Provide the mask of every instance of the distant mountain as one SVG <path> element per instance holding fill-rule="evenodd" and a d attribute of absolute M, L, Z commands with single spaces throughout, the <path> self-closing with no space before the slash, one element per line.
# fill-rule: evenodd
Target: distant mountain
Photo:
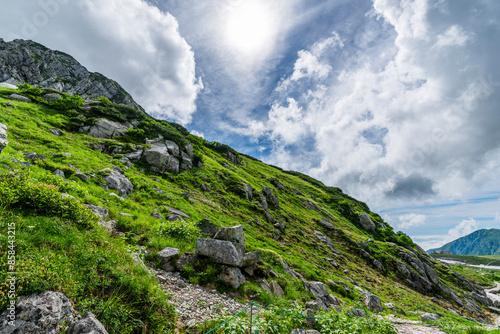
<path fill-rule="evenodd" d="M 450 251 L 455 255 L 500 255 L 500 229 L 482 229 L 448 243 L 441 247 L 433 249 L 430 249 L 426 252 L 430 253 L 440 250 L 445 251 Z"/>
<path fill-rule="evenodd" d="M 10 42 L 6 42 L 0 38 L 0 82 L 5 82 L 16 85 L 28 83 L 36 87 L 53 89 L 73 95 L 78 95 L 87 100 L 93 100 L 103 95 L 116 104 L 124 104 L 135 109 L 143 111 L 143 109 L 117 82 L 107 78 L 101 74 L 90 72 L 71 56 L 62 52 L 50 49 L 33 41 L 18 39 Z"/>

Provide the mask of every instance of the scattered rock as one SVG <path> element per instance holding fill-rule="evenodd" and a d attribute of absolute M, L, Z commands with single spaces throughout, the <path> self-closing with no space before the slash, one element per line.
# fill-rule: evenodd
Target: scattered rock
<path fill-rule="evenodd" d="M 75 176 L 76 177 L 80 179 L 80 180 L 84 182 L 88 180 L 88 176 L 84 174 L 80 173 L 76 173 Z"/>
<path fill-rule="evenodd" d="M 5 82 L 1 82 L 0 85 L 0 87 L 3 87 L 17 90 L 18 88 L 18 87 L 12 84 Z"/>
<path fill-rule="evenodd" d="M 80 320 L 76 320 L 71 323 L 66 332 L 66 334 L 109 334 L 104 327 L 95 317 L 93 313 L 86 312 Z"/>
<path fill-rule="evenodd" d="M 156 254 L 157 258 L 161 260 L 162 264 L 162 268 L 167 271 L 173 271 L 173 267 L 171 263 L 171 260 L 179 254 L 179 250 L 177 248 L 167 247 Z"/>
<path fill-rule="evenodd" d="M 211 187 L 205 184 L 202 184 L 200 187 L 202 191 L 209 192 L 211 191 Z"/>
<path fill-rule="evenodd" d="M 170 207 L 169 209 L 172 214 L 178 215 L 184 218 L 190 218 L 190 216 L 182 211 L 177 209 L 173 208 Z"/>
<path fill-rule="evenodd" d="M 46 160 L 47 158 L 45 156 L 38 154 L 34 152 L 28 152 L 24 154 L 24 158 L 30 160 L 38 160 L 36 159 L 42 160 Z"/>
<path fill-rule="evenodd" d="M 5 124 L 1 123 L 0 124 L 0 155 L 2 151 L 8 145 L 7 134 L 7 127 Z"/>
<path fill-rule="evenodd" d="M 246 199 L 249 201 L 251 201 L 253 197 L 253 189 L 249 183 L 244 183 L 243 186 L 243 190 L 245 194 Z"/>
<path fill-rule="evenodd" d="M 156 212 L 152 214 L 151 215 L 151 216 L 157 219 L 161 219 L 159 220 L 163 219 L 163 217 L 160 213 Z"/>
<path fill-rule="evenodd" d="M 324 219 L 322 219 L 318 221 L 318 224 L 330 230 L 334 230 L 335 228 L 332 223 Z"/>
<path fill-rule="evenodd" d="M 61 98 L 61 95 L 56 93 L 50 93 L 42 96 L 43 99 L 48 102 L 55 102 Z"/>
<path fill-rule="evenodd" d="M 104 220 L 107 218 L 108 214 L 108 210 L 105 208 L 97 206 L 90 204 L 86 204 L 86 207 L 92 211 L 96 216 L 100 217 L 100 219 Z"/>
<path fill-rule="evenodd" d="M 130 180 L 124 175 L 122 170 L 116 167 L 112 167 L 110 175 L 103 178 L 109 188 L 113 189 L 118 191 L 121 197 L 125 197 L 133 192 L 133 186 Z"/>
<path fill-rule="evenodd" d="M 53 128 L 52 128 L 48 130 L 48 132 L 56 136 L 62 136 L 62 132 L 60 130 Z"/>
<path fill-rule="evenodd" d="M 440 316 L 438 314 L 430 313 L 426 313 L 422 315 L 421 316 L 421 321 L 423 322 L 430 321 L 434 321 L 439 320 Z"/>
<path fill-rule="evenodd" d="M 379 297 L 373 294 L 367 294 L 364 300 L 365 304 L 370 311 L 378 313 L 381 312 L 383 312 L 383 308 Z"/>
<path fill-rule="evenodd" d="M 270 181 L 272 185 L 273 184 L 276 188 L 276 189 L 284 192 L 286 191 L 286 189 L 283 184 L 282 185 L 279 181 L 275 179 L 271 179 Z"/>
<path fill-rule="evenodd" d="M 312 293 L 314 295 L 319 298 L 324 297 L 329 295 L 329 293 L 324 283 L 318 282 L 311 282 L 303 281 L 304 288 L 308 291 Z"/>
<path fill-rule="evenodd" d="M 196 251 L 198 255 L 210 257 L 214 262 L 227 265 L 232 266 L 240 267 L 243 260 L 243 254 L 236 248 L 234 244 L 228 241 L 211 239 L 197 239 L 197 249 Z"/>
<path fill-rule="evenodd" d="M 55 170 L 54 170 L 52 174 L 53 174 L 60 177 L 65 178 L 65 176 L 64 172 L 58 169 L 57 169 Z"/>
<path fill-rule="evenodd" d="M 245 253 L 241 266 L 244 267 L 248 267 L 257 264 L 257 262 L 261 260 L 263 255 L 262 254 L 260 251 L 255 251 L 251 252 Z"/>
<path fill-rule="evenodd" d="M 367 231 L 371 231 L 375 230 L 376 226 L 372 219 L 370 218 L 368 214 L 363 212 L 359 214 L 359 221 L 363 229 L 364 229 Z"/>
<path fill-rule="evenodd" d="M 61 329 L 60 326 L 64 323 L 68 323 L 73 320 L 74 311 L 70 299 L 60 292 L 47 291 L 40 294 L 36 294 L 28 296 L 22 296 L 15 306 L 15 319 L 9 319 L 10 310 L 6 309 L 0 316 L 0 333 L 4 334 L 25 333 L 57 333 Z M 10 320 L 14 320 L 10 325 L 9 323 Z"/>
<path fill-rule="evenodd" d="M 316 230 L 315 229 L 314 233 L 320 241 L 327 245 L 327 246 L 333 253 L 340 254 L 336 248 L 335 247 L 331 239 L 320 232 Z"/>
<path fill-rule="evenodd" d="M 285 229 L 285 223 L 283 221 L 279 220 L 278 223 L 274 224 L 274 227 L 278 229 L 283 230 Z"/>
<path fill-rule="evenodd" d="M 276 295 L 278 298 L 282 298 L 284 296 L 284 292 L 280 285 L 276 282 L 275 281 L 271 281 L 269 284 L 272 294 Z"/>
<path fill-rule="evenodd" d="M 245 254 L 245 244 L 244 225 L 239 225 L 231 227 L 221 227 L 217 233 L 213 237 L 214 239 L 228 241 L 234 244 L 236 248 L 241 254 Z"/>
<path fill-rule="evenodd" d="M 395 309 L 395 305 L 392 303 L 384 303 L 384 306 L 388 309 L 392 310 Z"/>
<path fill-rule="evenodd" d="M 318 211 L 320 211 L 320 208 L 314 203 L 308 200 L 301 200 L 302 204 L 307 208 L 311 210 Z"/>
<path fill-rule="evenodd" d="M 88 127 L 81 128 L 80 131 L 88 133 L 88 135 L 98 138 L 108 139 L 124 135 L 127 130 L 131 127 L 130 124 L 125 125 L 102 118 L 96 121 L 92 126 Z"/>
<path fill-rule="evenodd" d="M 349 311 L 350 315 L 352 316 L 359 317 L 363 317 L 367 316 L 367 312 L 361 309 L 357 309 L 353 307 L 351 307 Z"/>
<path fill-rule="evenodd" d="M 239 268 L 233 267 L 224 267 L 220 274 L 220 278 L 223 280 L 225 284 L 232 288 L 237 289 L 245 282 L 245 279 Z"/>
<path fill-rule="evenodd" d="M 293 329 L 290 334 L 321 334 L 318 331 L 310 329 Z"/>
<path fill-rule="evenodd" d="M 16 94 L 9 94 L 11 95 L 7 95 L 7 97 L 13 100 L 21 102 L 32 102 L 31 99 L 26 97 L 22 95 Z"/>

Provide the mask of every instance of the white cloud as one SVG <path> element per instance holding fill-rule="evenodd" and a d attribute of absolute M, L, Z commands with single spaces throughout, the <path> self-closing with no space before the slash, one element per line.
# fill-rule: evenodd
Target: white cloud
<path fill-rule="evenodd" d="M 315 47 L 299 52 L 293 73 L 281 81 L 277 87 L 279 95 L 270 108 L 268 122 L 263 126 L 275 140 L 276 154 L 271 154 L 266 161 L 286 168 L 298 168 L 331 185 L 338 186 L 377 209 L 401 204 L 420 203 L 437 196 L 444 198 L 460 197 L 487 179 L 485 175 L 500 167 L 500 137 L 494 129 L 500 127 L 500 118 L 496 112 L 500 99 L 496 92 L 500 75 L 495 56 L 500 48 L 487 37 L 500 28 L 485 1 L 483 8 L 462 19 L 470 8 L 449 3 L 450 14 L 423 1 L 374 0 L 372 20 L 383 21 L 391 25 L 374 26 L 370 22 L 358 32 L 359 37 L 341 36 L 343 45 L 342 52 L 351 55 L 339 68 L 329 51 L 326 58 L 317 56 Z M 294 156 L 314 155 L 315 160 L 303 159 L 298 163 Z M 302 80 L 309 76 L 315 81 Z M 382 30 L 378 35 L 374 29 Z M 376 39 L 366 41 L 371 36 Z"/>
<path fill-rule="evenodd" d="M 195 130 L 191 130 L 191 132 L 190 133 L 195 136 L 197 136 L 203 138 L 204 138 L 204 134 Z"/>
<path fill-rule="evenodd" d="M 183 124 L 189 123 L 196 109 L 195 102 L 198 93 L 203 86 L 200 79 L 196 78 L 194 53 L 179 32 L 177 20 L 171 15 L 141 0 L 111 0 L 107 1 L 89 0 L 78 1 L 56 0 L 28 1 L 12 1 L 5 5 L 0 15 L 0 35 L 10 39 L 17 37 L 27 39 L 32 39 L 49 47 L 63 51 L 72 55 L 91 71 L 98 71 L 118 82 L 149 112 L 158 117 L 174 119 Z"/>
<path fill-rule="evenodd" d="M 407 229 L 420 226 L 424 224 L 426 220 L 426 215 L 411 213 L 409 214 L 398 216 L 400 223 L 398 227 L 400 229 Z"/>

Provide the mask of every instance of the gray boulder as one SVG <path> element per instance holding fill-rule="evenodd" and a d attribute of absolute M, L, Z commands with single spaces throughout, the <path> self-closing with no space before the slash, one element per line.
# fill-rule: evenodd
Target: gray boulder
<path fill-rule="evenodd" d="M 485 295 L 481 295 L 476 292 L 472 292 L 471 294 L 470 292 L 470 297 L 474 298 L 473 299 L 486 306 L 493 306 L 493 301 Z"/>
<path fill-rule="evenodd" d="M 317 330 L 307 329 L 293 329 L 290 334 L 320 334 L 320 332 L 316 331 Z"/>
<path fill-rule="evenodd" d="M 24 154 L 24 158 L 31 160 L 38 160 L 36 159 L 42 160 L 46 160 L 47 158 L 45 156 L 38 154 L 34 152 L 28 152 Z"/>
<path fill-rule="evenodd" d="M 13 100 L 21 102 L 32 102 L 31 99 L 22 95 L 16 94 L 10 94 L 12 95 L 8 95 L 7 97 Z"/>
<path fill-rule="evenodd" d="M 426 313 L 422 315 L 421 316 L 421 321 L 423 322 L 430 321 L 434 321 L 439 320 L 440 316 L 438 314 L 430 313 Z"/>
<path fill-rule="evenodd" d="M 56 136 L 62 136 L 62 132 L 60 130 L 53 128 L 52 128 L 48 130 L 48 132 Z"/>
<path fill-rule="evenodd" d="M 244 185 L 243 183 L 243 191 L 245 192 L 245 196 L 248 201 L 251 201 L 253 197 L 253 189 L 249 183 L 245 183 Z"/>
<path fill-rule="evenodd" d="M 260 251 L 255 251 L 251 252 L 245 253 L 242 264 L 241 265 L 242 267 L 246 267 L 251 266 L 257 264 L 257 262 L 261 260 L 263 255 L 262 254 Z"/>
<path fill-rule="evenodd" d="M 360 213 L 359 216 L 359 221 L 363 229 L 367 231 L 371 231 L 375 230 L 376 226 L 374 222 L 372 220 L 367 213 Z"/>
<path fill-rule="evenodd" d="M 56 93 L 50 93 L 42 96 L 43 99 L 48 102 L 54 102 L 60 99 L 61 97 L 61 95 Z"/>
<path fill-rule="evenodd" d="M 244 277 L 239 268 L 231 267 L 224 267 L 222 271 L 219 276 L 224 282 L 224 283 L 232 288 L 237 289 L 242 285 L 243 285 L 245 281 L 245 277 Z"/>
<path fill-rule="evenodd" d="M 181 153 L 179 146 L 176 143 L 172 141 L 166 140 L 164 143 L 167 148 L 168 152 L 173 155 L 178 157 L 179 155 L 180 157 Z"/>
<path fill-rule="evenodd" d="M 156 143 L 158 144 L 153 144 L 149 150 L 145 150 L 142 155 L 143 159 L 151 166 L 151 170 L 158 172 L 167 172 L 175 174 L 179 173 L 180 164 L 178 159 L 168 153 L 168 149 L 166 145 L 161 143 Z"/>
<path fill-rule="evenodd" d="M 57 169 L 51 174 L 53 174 L 60 177 L 65 178 L 65 176 L 64 172 L 58 169 Z"/>
<path fill-rule="evenodd" d="M 283 297 L 285 295 L 283 290 L 280 285 L 276 282 L 275 281 L 271 281 L 269 284 L 271 292 L 271 293 L 275 295 L 279 298 Z"/>
<path fill-rule="evenodd" d="M 194 157 L 194 149 L 192 145 L 190 144 L 186 144 L 184 148 L 184 150 L 187 154 L 190 159 L 192 160 Z"/>
<path fill-rule="evenodd" d="M 12 84 L 5 82 L 1 82 L 0 85 L 0 87 L 3 87 L 17 90 L 18 88 L 18 87 Z"/>
<path fill-rule="evenodd" d="M 278 190 L 285 192 L 286 190 L 286 189 L 283 184 L 281 184 L 278 180 L 274 179 L 270 180 L 270 181 L 272 185 L 273 184 L 276 188 Z"/>
<path fill-rule="evenodd" d="M 124 135 L 126 131 L 130 128 L 129 124 L 125 125 L 115 122 L 103 118 L 98 120 L 86 131 L 86 129 L 82 129 L 82 132 L 87 132 L 91 136 L 98 138 L 103 138 L 107 139 L 112 138 L 119 136 Z"/>
<path fill-rule="evenodd" d="M 367 294 L 364 300 L 365 304 L 370 311 L 380 313 L 378 312 L 383 312 L 383 309 L 380 298 L 377 296 L 373 294 Z"/>
<path fill-rule="evenodd" d="M 315 229 L 314 233 L 319 240 L 323 243 L 326 244 L 329 249 L 334 253 L 339 254 L 339 252 L 335 247 L 331 239 L 320 232 L 316 230 Z"/>
<path fill-rule="evenodd" d="M 204 239 L 198 238 L 196 246 L 197 247 L 196 252 L 198 255 L 210 257 L 214 262 L 231 266 L 240 267 L 243 260 L 243 254 L 236 248 L 234 244 L 228 241 L 211 239 Z"/>
<path fill-rule="evenodd" d="M 2 151 L 8 145 L 7 134 L 7 127 L 5 124 L 1 123 L 0 124 L 0 155 Z"/>
<path fill-rule="evenodd" d="M 97 206 L 90 204 L 86 204 L 86 207 L 92 211 L 96 216 L 100 217 L 100 219 L 105 220 L 108 216 L 108 210 L 105 208 Z"/>
<path fill-rule="evenodd" d="M 15 307 L 15 315 L 13 320 L 11 316 L 13 311 L 6 309 L 0 316 L 0 333 L 4 334 L 25 333 L 57 333 L 60 329 L 62 324 L 72 321 L 74 317 L 74 311 L 70 299 L 60 292 L 46 291 L 44 293 L 21 297 Z"/>
<path fill-rule="evenodd" d="M 324 219 L 322 219 L 318 221 L 318 224 L 330 230 L 334 230 L 335 228 L 332 223 Z"/>
<path fill-rule="evenodd" d="M 106 176 L 104 179 L 110 189 L 118 190 L 120 197 L 125 197 L 133 192 L 133 186 L 130 180 L 124 175 L 122 170 L 116 167 L 112 167 L 110 175 Z"/>
<path fill-rule="evenodd" d="M 327 296 L 330 294 L 327 289 L 325 284 L 320 282 L 311 282 L 303 281 L 304 288 L 308 291 L 312 293 L 314 295 L 319 298 Z"/>
<path fill-rule="evenodd" d="M 173 271 L 173 267 L 171 263 L 171 260 L 179 254 L 179 250 L 177 248 L 167 247 L 157 253 L 157 257 L 160 261 L 161 259 L 163 269 L 167 270 L 168 271 Z"/>
<path fill-rule="evenodd" d="M 141 159 L 144 151 L 142 148 L 135 151 L 129 153 L 125 155 L 129 160 L 135 162 Z"/>
<path fill-rule="evenodd" d="M 262 193 L 267 200 L 266 203 L 267 206 L 267 202 L 271 201 L 272 202 L 275 209 L 280 210 L 279 200 L 276 194 L 275 195 L 271 188 L 267 187 L 265 187 L 262 189 Z M 262 201 L 262 197 L 261 195 L 261 199 Z M 266 206 L 265 209 L 267 209 Z"/>
<path fill-rule="evenodd" d="M 246 248 L 245 244 L 244 225 L 239 225 L 231 227 L 221 227 L 217 233 L 213 237 L 214 239 L 228 241 L 234 244 L 237 250 L 243 255 L 245 254 L 245 248 Z"/>
<path fill-rule="evenodd" d="M 108 334 L 108 333 L 102 324 L 95 318 L 94 314 L 90 313 L 91 312 L 86 312 L 81 319 L 73 321 L 67 329 L 66 334 Z"/>
<path fill-rule="evenodd" d="M 211 191 L 211 187 L 206 184 L 202 184 L 200 187 L 202 191 L 209 192 Z"/>
<path fill-rule="evenodd" d="M 180 170 L 189 170 L 193 168 L 193 164 L 191 159 L 189 157 L 185 152 L 182 152 L 181 157 Z"/>

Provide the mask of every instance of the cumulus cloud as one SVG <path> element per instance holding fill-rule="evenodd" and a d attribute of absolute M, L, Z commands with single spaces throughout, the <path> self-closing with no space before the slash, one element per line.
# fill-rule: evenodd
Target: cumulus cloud
<path fill-rule="evenodd" d="M 157 117 L 172 119 L 184 124 L 189 123 L 196 109 L 195 100 L 203 86 L 201 80 L 195 75 L 195 61 L 193 52 L 185 40 L 180 34 L 177 21 L 171 14 L 164 12 L 142 0 L 111 0 L 107 1 L 89 0 L 78 1 L 58 0 L 28 0 L 5 3 L 0 16 L 0 35 L 6 39 L 20 38 L 32 39 L 49 47 L 63 51 L 72 55 L 91 71 L 98 71 L 118 82 L 150 113 Z"/>
<path fill-rule="evenodd" d="M 287 168 L 294 168 L 307 172 L 329 184 L 337 186 L 379 208 L 409 201 L 417 203 L 438 196 L 449 198 L 462 196 L 472 187 L 486 181 L 484 177 L 500 166 L 500 134 L 495 129 L 500 128 L 500 117 L 496 111 L 500 102 L 499 88 L 500 70 L 495 61 L 500 45 L 491 41 L 491 33 L 499 33 L 500 26 L 491 8 L 498 6 L 493 2 L 470 3 L 465 1 L 444 2 L 435 7 L 424 1 L 374 0 L 372 10 L 367 16 L 367 23 L 359 28 L 355 36 L 344 36 L 340 33 L 335 41 L 320 40 L 310 48 L 299 52 L 291 74 L 283 79 L 277 86 L 275 99 L 269 111 L 268 120 L 260 128 L 266 130 L 275 142 L 275 152 L 269 155 L 266 161 Z M 313 155 L 314 159 L 301 159 L 302 166 L 293 156 Z M 332 46 L 326 53 L 319 46 L 323 42 Z M 343 60 L 340 68 L 335 60 Z"/>
<path fill-rule="evenodd" d="M 398 217 L 400 222 L 400 223 L 398 227 L 400 229 L 407 229 L 420 226 L 424 224 L 426 220 L 426 215 L 424 215 L 411 213 L 409 214 L 403 215 Z"/>
<path fill-rule="evenodd" d="M 199 137 L 204 138 L 204 134 L 200 132 L 195 130 L 191 130 L 190 134 L 191 132 L 191 134 Z"/>

